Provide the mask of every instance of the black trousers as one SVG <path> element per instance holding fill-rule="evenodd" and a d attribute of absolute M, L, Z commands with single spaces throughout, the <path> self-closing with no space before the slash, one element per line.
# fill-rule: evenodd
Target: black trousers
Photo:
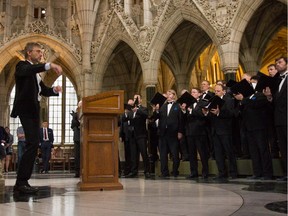
<path fill-rule="evenodd" d="M 215 158 L 219 174 L 219 177 L 227 177 L 227 170 L 225 164 L 225 155 L 228 159 L 229 167 L 229 173 L 231 177 L 236 177 L 237 175 L 237 168 L 236 157 L 233 150 L 232 141 L 232 135 L 220 135 L 214 134 L 213 137 L 214 146 L 215 154 Z"/>
<path fill-rule="evenodd" d="M 143 160 L 144 169 L 144 173 L 148 173 L 149 171 L 149 163 L 147 149 L 147 138 L 145 137 L 136 138 L 133 136 L 131 136 L 130 141 L 131 160 L 131 171 L 133 174 L 137 174 L 138 173 L 139 159 L 140 153 Z"/>
<path fill-rule="evenodd" d="M 169 175 L 168 162 L 168 155 L 169 151 L 172 155 L 173 161 L 173 175 L 178 175 L 178 170 L 180 162 L 179 155 L 179 144 L 178 137 L 176 136 L 170 136 L 167 134 L 163 135 L 165 136 L 160 136 L 159 141 L 160 160 L 161 166 L 161 172 L 163 176 L 165 176 Z"/>
<path fill-rule="evenodd" d="M 74 141 L 74 156 L 75 160 L 74 158 L 75 162 L 75 172 L 77 175 L 80 174 L 80 141 Z"/>
<path fill-rule="evenodd" d="M 198 150 L 200 157 L 202 165 L 202 176 L 204 177 L 208 176 L 209 172 L 208 166 L 209 152 L 207 137 L 203 136 L 187 136 L 188 148 L 189 153 L 190 169 L 191 175 L 196 176 L 198 176 L 198 169 L 197 150 Z"/>
<path fill-rule="evenodd" d="M 49 161 L 51 157 L 51 151 L 52 143 L 49 141 L 45 141 L 41 143 L 41 154 L 42 158 L 43 168 L 44 171 L 48 171 L 49 169 Z"/>
<path fill-rule="evenodd" d="M 272 177 L 273 173 L 272 162 L 272 160 L 269 147 L 267 130 L 256 130 L 252 131 L 247 131 L 247 136 L 249 148 L 250 153 L 252 161 L 253 173 L 256 176 Z"/>
<path fill-rule="evenodd" d="M 24 130 L 26 142 L 25 150 L 21 159 L 18 170 L 17 175 L 16 185 L 27 185 L 28 181 L 31 177 L 35 160 L 37 153 L 40 141 L 40 136 L 39 132 L 40 128 L 39 117 L 31 118 L 23 117 L 19 117 Z"/>
<path fill-rule="evenodd" d="M 281 155 L 281 160 L 283 168 L 283 173 L 285 177 L 287 174 L 287 126 L 283 126 L 281 127 L 277 126 L 276 129 L 278 139 L 278 143 Z"/>

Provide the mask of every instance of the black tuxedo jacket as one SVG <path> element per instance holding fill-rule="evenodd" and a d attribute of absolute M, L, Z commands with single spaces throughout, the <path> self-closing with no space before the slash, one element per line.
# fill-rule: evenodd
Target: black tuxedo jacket
<path fill-rule="evenodd" d="M 26 61 L 21 61 L 17 63 L 16 68 L 15 76 L 16 88 L 15 97 L 13 107 L 11 114 L 11 117 L 23 116 L 24 117 L 35 118 L 35 117 L 39 118 L 40 107 L 38 99 L 39 88 L 38 85 L 36 74 L 45 71 L 45 64 L 41 64 L 33 65 Z M 44 96 L 56 96 L 59 94 L 55 94 L 52 88 L 46 87 L 42 81 L 40 82 L 41 90 L 40 94 Z"/>
<path fill-rule="evenodd" d="M 137 110 L 135 116 L 134 115 L 133 111 L 129 112 L 128 114 L 128 118 L 130 122 L 130 125 L 127 130 L 131 132 L 131 128 L 134 132 L 134 135 L 136 139 L 139 138 L 143 138 L 147 137 L 146 120 L 148 117 L 148 112 L 147 108 L 140 105 Z"/>
<path fill-rule="evenodd" d="M 47 128 L 48 137 L 49 139 L 49 143 L 50 141 L 52 145 L 54 141 L 54 137 L 53 130 L 51 128 Z M 40 128 L 40 143 L 44 142 L 44 137 L 43 128 Z"/>
<path fill-rule="evenodd" d="M 268 124 L 268 109 L 270 105 L 270 103 L 267 99 L 265 95 L 262 93 L 256 93 L 252 96 L 244 98 L 241 102 L 240 108 L 242 117 L 242 126 L 244 126 L 248 131 L 261 130 L 266 129 Z"/>
<path fill-rule="evenodd" d="M 286 77 L 280 92 L 279 93 L 278 88 L 273 98 L 274 104 L 274 116 L 275 126 L 287 126 L 287 81 L 288 77 L 286 75 Z"/>
<path fill-rule="evenodd" d="M 223 105 L 220 110 L 220 112 L 218 116 L 211 113 L 209 113 L 209 116 L 211 120 L 211 123 L 212 133 L 216 133 L 218 135 L 232 135 L 232 120 L 235 114 L 234 107 L 234 101 L 230 96 L 226 95 L 224 95 L 222 99 L 225 101 Z"/>
<path fill-rule="evenodd" d="M 178 133 L 182 133 L 182 135 L 184 131 L 183 120 L 183 116 L 179 103 L 175 103 L 177 102 L 173 103 L 169 113 L 169 115 L 167 115 L 167 108 L 168 104 L 166 103 L 163 105 L 161 107 L 158 114 L 157 115 L 159 119 L 159 123 L 158 128 L 159 132 L 159 136 L 164 136 L 165 134 L 171 136 L 177 135 Z"/>
<path fill-rule="evenodd" d="M 198 102 L 195 108 L 193 108 L 193 105 L 191 106 L 192 110 L 191 114 L 187 109 L 186 116 L 186 121 L 185 128 L 186 136 L 204 136 L 208 133 L 206 133 L 207 117 L 202 113 L 202 107 L 199 105 L 202 104 Z"/>

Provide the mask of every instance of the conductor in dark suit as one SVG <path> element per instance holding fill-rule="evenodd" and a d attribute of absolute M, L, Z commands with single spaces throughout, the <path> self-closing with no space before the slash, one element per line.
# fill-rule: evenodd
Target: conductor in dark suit
<path fill-rule="evenodd" d="M 43 55 L 41 45 L 37 43 L 31 42 L 26 45 L 24 50 L 25 58 L 27 60 L 18 62 L 16 66 L 15 76 L 16 88 L 15 97 L 11 117 L 19 117 L 25 133 L 26 141 L 26 149 L 20 162 L 15 186 L 14 187 L 14 192 L 18 192 L 22 193 L 31 194 L 37 193 L 38 189 L 30 186 L 28 182 L 31 176 L 35 159 L 40 141 L 40 136 L 39 132 L 40 126 L 40 107 L 39 103 L 41 96 L 57 96 L 63 89 L 59 86 L 51 88 L 44 85 L 39 74 L 41 72 L 46 71 L 51 69 L 59 75 L 62 73 L 62 69 L 59 65 L 52 63 L 40 63 Z"/>
<path fill-rule="evenodd" d="M 179 155 L 179 141 L 183 135 L 183 124 L 182 122 L 183 118 L 181 109 L 179 103 L 176 102 L 176 92 L 173 90 L 167 90 L 167 102 L 162 105 L 160 109 L 155 111 L 158 119 L 159 117 L 159 123 L 158 127 L 159 131 L 159 145 L 161 168 L 161 173 L 162 173 L 161 177 L 169 177 L 168 162 L 168 154 L 170 149 L 173 159 L 173 170 L 172 172 L 174 177 L 177 177 L 179 174 L 178 170 L 180 162 Z"/>
<path fill-rule="evenodd" d="M 42 158 L 43 168 L 41 171 L 41 173 L 48 173 L 49 167 L 49 161 L 51 157 L 51 150 L 53 147 L 54 137 L 53 130 L 50 128 L 48 128 L 48 122 L 46 121 L 45 120 L 42 124 L 42 128 L 40 128 L 40 136 L 41 152 Z"/>
<path fill-rule="evenodd" d="M 274 96 L 273 95 L 274 107 L 274 118 L 277 135 L 278 139 L 279 147 L 281 155 L 281 160 L 283 165 L 283 169 L 284 177 L 278 180 L 282 180 L 287 181 L 287 80 L 288 72 L 287 57 L 281 57 L 277 59 L 276 60 L 276 68 L 280 76 L 281 81 L 279 82 L 279 86 Z"/>

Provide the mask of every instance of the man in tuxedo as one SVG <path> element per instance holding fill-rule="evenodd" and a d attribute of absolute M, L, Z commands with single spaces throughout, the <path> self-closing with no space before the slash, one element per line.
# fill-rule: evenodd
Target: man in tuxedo
<path fill-rule="evenodd" d="M 159 131 L 159 149 L 160 153 L 161 173 L 162 173 L 161 177 L 166 178 L 164 177 L 169 177 L 168 162 L 168 155 L 170 151 L 173 159 L 173 170 L 172 172 L 174 177 L 177 177 L 179 174 L 178 170 L 180 162 L 179 155 L 179 141 L 183 135 L 183 122 L 182 124 L 183 119 L 182 112 L 179 103 L 175 102 L 177 98 L 175 90 L 168 90 L 166 96 L 167 94 L 167 102 L 162 105 L 160 109 L 156 109 L 160 107 L 155 105 L 156 110 L 155 111 L 156 118 L 159 119 L 159 123 L 158 127 Z"/>
<path fill-rule="evenodd" d="M 215 95 L 214 93 L 210 91 L 210 82 L 206 80 L 203 80 L 201 83 L 201 94 L 200 99 L 203 100 L 208 100 L 214 96 Z M 206 133 L 208 138 L 209 152 L 211 159 L 214 159 L 215 157 L 214 147 L 213 140 L 211 133 L 211 125 L 210 120 L 207 120 L 206 123 L 206 128 L 205 126 Z"/>
<path fill-rule="evenodd" d="M 49 168 L 49 161 L 51 157 L 51 150 L 53 147 L 54 137 L 53 130 L 50 128 L 48 128 L 48 122 L 46 121 L 45 120 L 42 124 L 42 128 L 40 128 L 40 136 L 41 154 L 42 158 L 43 168 L 41 171 L 41 173 L 46 173 L 47 175 Z"/>
<path fill-rule="evenodd" d="M 190 174 L 186 179 L 193 179 L 198 178 L 198 167 L 197 150 L 198 150 L 200 157 L 202 165 L 202 175 L 203 179 L 207 179 L 209 172 L 208 166 L 209 152 L 207 135 L 205 130 L 207 118 L 202 112 L 201 101 L 200 97 L 201 93 L 200 89 L 196 88 L 192 88 L 191 95 L 198 101 L 187 108 L 186 117 L 186 121 L 185 128 L 188 145 L 189 156 L 190 166 Z"/>
<path fill-rule="evenodd" d="M 252 162 L 253 174 L 252 176 L 248 177 L 248 179 L 254 179 L 271 180 L 273 175 L 272 160 L 269 147 L 268 136 L 268 120 L 267 116 L 270 103 L 265 95 L 261 92 L 256 92 L 249 96 L 245 97 L 240 93 L 233 96 L 240 101 L 239 104 L 240 104 L 239 108 L 241 112 L 242 120 L 241 124 L 241 128 L 245 129 L 248 143 L 249 150 Z M 252 86 L 257 86 L 257 77 L 251 77 L 251 82 Z"/>
<path fill-rule="evenodd" d="M 233 150 L 232 137 L 232 120 L 235 114 L 234 109 L 234 103 L 233 99 L 229 96 L 225 94 L 224 87 L 219 84 L 215 86 L 215 95 L 221 98 L 225 102 L 221 108 L 218 104 L 216 108 L 208 110 L 211 121 L 211 128 L 214 147 L 216 164 L 217 164 L 219 175 L 214 179 L 221 181 L 227 179 L 227 173 L 225 165 L 225 156 L 227 157 L 229 164 L 229 174 L 231 178 L 237 178 L 237 170 L 236 157 Z"/>
<path fill-rule="evenodd" d="M 131 178 L 137 177 L 138 173 L 139 157 L 139 152 L 140 153 L 143 160 L 144 170 L 144 174 L 146 178 L 150 177 L 149 169 L 149 165 L 147 149 L 147 137 L 146 120 L 148 117 L 148 110 L 146 107 L 142 106 L 142 100 L 140 95 L 134 95 L 134 105 L 131 110 L 128 114 L 129 128 L 128 126 L 129 133 L 131 157 L 131 172 L 127 175 L 124 177 Z"/>
<path fill-rule="evenodd" d="M 203 80 L 201 84 L 201 96 L 200 98 L 204 99 L 208 99 L 208 100 L 215 95 L 214 93 L 210 91 L 210 82 L 206 80 Z"/>
<path fill-rule="evenodd" d="M 276 68 L 280 76 L 281 81 L 280 82 L 278 89 L 275 94 L 273 98 L 274 104 L 274 118 L 277 135 L 279 147 L 281 155 L 281 161 L 282 161 L 284 177 L 279 179 L 280 180 L 287 181 L 287 78 L 288 72 L 287 57 L 281 57 L 277 59 L 276 60 Z"/>
<path fill-rule="evenodd" d="M 30 179 L 33 169 L 34 162 L 36 157 L 38 148 L 40 141 L 40 136 L 39 132 L 40 126 L 39 124 L 40 120 L 40 108 L 39 101 L 41 100 L 41 96 L 56 96 L 63 90 L 59 85 L 51 88 L 44 85 L 39 74 L 40 72 L 47 71 L 51 69 L 57 73 L 57 75 L 61 75 L 62 69 L 59 65 L 52 63 L 40 63 L 43 55 L 41 45 L 35 42 L 31 42 L 26 44 L 24 51 L 26 61 L 19 61 L 16 66 L 15 77 L 16 89 L 14 102 L 11 117 L 16 118 L 18 115 L 24 130 L 26 141 L 26 150 L 25 150 L 19 165 L 16 183 L 14 187 L 14 192 L 16 192 L 27 194 L 33 194 L 38 192 L 38 189 L 29 185 L 28 180 Z"/>
<path fill-rule="evenodd" d="M 124 176 L 127 176 L 131 171 L 131 157 L 130 142 L 129 126 L 130 122 L 128 119 L 128 115 L 131 110 L 130 109 L 133 105 L 134 104 L 134 100 L 133 99 L 129 99 L 126 106 L 124 104 L 124 112 L 120 117 L 120 131 L 119 135 L 120 139 L 124 144 L 124 155 L 125 159 L 124 168 Z"/>
<path fill-rule="evenodd" d="M 82 105 L 82 101 L 81 99 L 78 103 L 77 107 L 76 112 L 69 113 L 72 115 L 71 125 L 71 129 L 73 130 L 74 151 L 75 170 L 75 174 L 74 176 L 75 178 L 79 178 L 80 176 L 80 140 L 81 136 L 80 131 L 80 123 L 79 118 L 80 112 Z"/>

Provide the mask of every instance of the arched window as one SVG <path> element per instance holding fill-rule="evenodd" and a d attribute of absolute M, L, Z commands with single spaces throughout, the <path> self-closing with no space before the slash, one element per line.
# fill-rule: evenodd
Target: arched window
<path fill-rule="evenodd" d="M 72 110 L 76 110 L 77 105 L 78 101 L 77 100 L 77 96 L 74 88 L 72 84 L 68 78 L 62 75 L 54 82 L 53 86 L 59 85 L 62 86 L 63 90 L 58 97 L 48 97 L 48 117 L 49 127 L 53 129 L 54 135 L 54 145 L 61 144 L 73 144 L 73 132 L 71 128 L 70 129 L 72 116 L 70 114 Z M 12 133 L 16 136 L 16 129 L 21 125 L 19 118 L 10 118 L 10 129 Z M 10 114 L 12 109 L 15 95 L 15 87 L 11 90 L 10 103 Z M 17 139 L 14 140 L 17 142 Z"/>

